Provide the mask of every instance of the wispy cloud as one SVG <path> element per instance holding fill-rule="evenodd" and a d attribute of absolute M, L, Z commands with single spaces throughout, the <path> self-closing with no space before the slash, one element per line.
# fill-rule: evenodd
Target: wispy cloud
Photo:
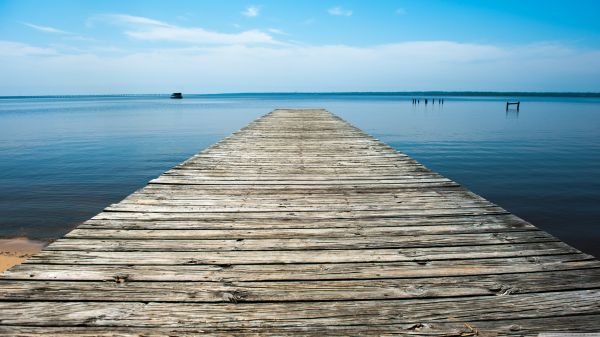
<path fill-rule="evenodd" d="M 267 31 L 274 34 L 283 35 L 290 35 L 284 31 L 280 29 L 274 28 L 270 28 L 268 29 L 267 30 Z"/>
<path fill-rule="evenodd" d="M 397 8 L 399 9 L 396 9 L 395 13 L 398 15 L 403 16 L 401 15 L 406 15 L 407 13 L 406 9 L 402 8 Z"/>
<path fill-rule="evenodd" d="M 92 38 L 88 37 L 79 35 L 75 33 L 48 26 L 38 25 L 26 22 L 20 22 L 24 25 L 41 32 L 60 36 L 62 40 L 80 41 L 85 42 L 96 41 Z"/>
<path fill-rule="evenodd" d="M 19 42 L 8 41 L 4 41 L 0 40 L 0 56 L 35 56 L 54 55 L 58 54 L 56 50 L 49 48 L 37 47 L 27 44 Z"/>
<path fill-rule="evenodd" d="M 141 40 L 156 40 L 171 41 L 206 44 L 245 44 L 268 43 L 277 43 L 269 34 L 256 30 L 250 30 L 239 33 L 222 33 L 210 31 L 200 28 L 166 27 L 159 27 L 132 31 L 126 31 L 125 34 L 130 37 Z"/>
<path fill-rule="evenodd" d="M 63 37 L 63 40 L 68 41 L 90 42 L 94 42 L 97 41 L 96 39 L 89 37 L 78 35 L 68 35 Z"/>
<path fill-rule="evenodd" d="M 248 30 L 237 33 L 227 33 L 212 31 L 199 27 L 183 27 L 150 18 L 123 14 L 114 14 L 110 15 L 103 15 L 104 20 L 111 24 L 123 25 L 128 28 L 123 33 L 129 37 L 140 40 L 157 41 L 166 41 L 181 42 L 199 44 L 275 44 L 279 43 L 272 36 L 265 32 L 258 30 Z"/>
<path fill-rule="evenodd" d="M 337 6 L 329 9 L 328 12 L 330 15 L 339 16 L 350 16 L 354 13 L 353 12 L 352 10 L 345 9 L 341 7 Z"/>
<path fill-rule="evenodd" d="M 108 21 L 111 23 L 123 24 L 138 25 L 150 26 L 169 27 L 170 25 L 164 22 L 146 17 L 136 16 L 125 14 L 107 14 L 105 15 L 101 15 L 94 17 L 94 20 Z"/>
<path fill-rule="evenodd" d="M 53 27 L 47 26 L 38 25 L 26 22 L 22 22 L 22 24 L 38 31 L 46 33 L 59 34 L 72 34 L 72 33 L 62 30 Z"/>
<path fill-rule="evenodd" d="M 259 15 L 260 13 L 260 8 L 256 6 L 249 6 L 241 13 L 245 16 L 250 17 L 255 17 Z"/>

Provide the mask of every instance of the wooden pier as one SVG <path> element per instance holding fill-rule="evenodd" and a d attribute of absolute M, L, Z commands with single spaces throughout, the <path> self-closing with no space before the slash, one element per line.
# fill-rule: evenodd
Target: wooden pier
<path fill-rule="evenodd" d="M 551 331 L 600 332 L 600 262 L 575 249 L 384 144 L 325 110 L 275 110 L 158 177 L 119 203 L 110 206 L 22 264 L 0 275 L 0 336 L 27 335 L 145 336 L 168 335 L 430 335 L 463 336 L 528 335 Z"/>

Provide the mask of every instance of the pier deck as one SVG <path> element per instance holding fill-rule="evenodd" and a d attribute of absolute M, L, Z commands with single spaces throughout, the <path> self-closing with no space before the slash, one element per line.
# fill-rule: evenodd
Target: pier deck
<path fill-rule="evenodd" d="M 36 255 L 0 276 L 0 335 L 196 335 L 349 335 L 412 334 L 469 336 L 502 335 L 535 335 L 541 331 L 600 332 L 600 262 L 573 248 L 368 135 L 325 110 L 309 110 L 275 110 L 172 169 L 117 204 L 112 205 Z"/>

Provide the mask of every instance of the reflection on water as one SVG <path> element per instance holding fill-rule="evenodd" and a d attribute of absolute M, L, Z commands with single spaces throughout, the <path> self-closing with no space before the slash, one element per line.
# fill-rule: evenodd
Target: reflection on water
<path fill-rule="evenodd" d="M 413 97 L 314 95 L 247 95 L 189 96 L 182 100 L 170 100 L 164 97 L 103 97 L 0 99 L 0 236 L 24 235 L 37 238 L 58 237 L 80 222 L 94 215 L 107 205 L 118 201 L 164 171 L 272 109 L 279 107 L 324 107 L 431 168 L 454 180 L 585 251 L 599 255 L 600 184 L 600 99 L 522 97 L 520 111 L 505 111 L 506 98 L 466 97 L 444 97 L 444 103 L 428 101 L 413 105 Z"/>
<path fill-rule="evenodd" d="M 519 116 L 520 111 L 515 109 L 507 109 L 506 112 L 506 118 L 509 119 L 517 119 Z"/>

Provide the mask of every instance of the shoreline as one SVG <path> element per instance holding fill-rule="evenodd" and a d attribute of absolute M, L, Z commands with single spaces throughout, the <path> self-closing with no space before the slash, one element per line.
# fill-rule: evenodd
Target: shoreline
<path fill-rule="evenodd" d="M 8 269 L 23 262 L 28 258 L 38 252 L 49 243 L 48 241 L 34 240 L 24 237 L 17 237 L 13 238 L 0 238 L 0 272 L 3 272 Z"/>

